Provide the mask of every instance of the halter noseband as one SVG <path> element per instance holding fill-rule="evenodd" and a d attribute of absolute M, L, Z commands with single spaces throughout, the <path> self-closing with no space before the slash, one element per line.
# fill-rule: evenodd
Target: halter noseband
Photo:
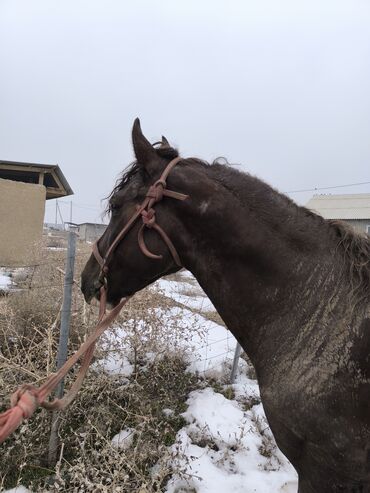
<path fill-rule="evenodd" d="M 126 235 L 138 218 L 141 216 L 143 223 L 138 233 L 138 243 L 143 254 L 152 259 L 160 259 L 164 256 L 154 254 L 149 251 L 145 243 L 144 236 L 144 232 L 145 228 L 154 229 L 161 237 L 166 244 L 172 255 L 176 264 L 180 267 L 182 266 L 179 256 L 171 240 L 161 227 L 156 222 L 154 205 L 159 202 L 165 197 L 167 197 L 183 201 L 187 199 L 188 195 L 168 190 L 166 181 L 170 172 L 181 159 L 180 157 L 175 157 L 167 166 L 159 179 L 154 184 L 150 186 L 147 192 L 146 197 L 142 203 L 136 207 L 136 211 L 118 234 L 108 249 L 104 257 L 100 254 L 98 246 L 98 239 L 93 245 L 92 251 L 101 268 L 99 279 L 105 287 L 106 283 L 106 278 L 108 271 L 108 262 L 114 250 L 118 244 Z"/>

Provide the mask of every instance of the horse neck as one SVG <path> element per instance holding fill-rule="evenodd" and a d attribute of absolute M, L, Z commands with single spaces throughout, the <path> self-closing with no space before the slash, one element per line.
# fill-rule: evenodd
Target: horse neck
<path fill-rule="evenodd" d="M 321 222 L 311 218 L 298 208 L 282 200 L 280 195 L 268 211 L 259 201 L 245 205 L 242 198 L 224 189 L 202 197 L 193 197 L 192 215 L 182 218 L 187 234 L 182 250 L 182 256 L 185 267 L 191 271 L 213 303 L 225 323 L 246 350 L 253 361 L 261 359 L 260 354 L 266 351 L 266 336 L 270 340 L 269 345 L 273 353 L 274 340 L 277 345 L 281 337 L 289 337 L 288 331 L 297 330 L 295 326 L 283 327 L 276 322 L 290 317 L 295 309 L 302 308 L 303 293 L 311 292 L 306 303 L 315 303 L 314 296 L 318 299 L 321 293 L 314 291 L 319 279 L 328 280 L 333 267 L 329 248 L 323 240 Z"/>

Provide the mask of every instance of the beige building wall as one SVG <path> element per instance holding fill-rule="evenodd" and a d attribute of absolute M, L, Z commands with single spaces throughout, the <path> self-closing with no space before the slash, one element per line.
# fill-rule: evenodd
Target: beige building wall
<path fill-rule="evenodd" d="M 42 185 L 31 184 L 2 179 L 0 179 L 0 266 L 15 266 L 29 263 L 36 260 L 38 248 L 42 238 L 43 224 L 46 195 L 46 188 Z"/>

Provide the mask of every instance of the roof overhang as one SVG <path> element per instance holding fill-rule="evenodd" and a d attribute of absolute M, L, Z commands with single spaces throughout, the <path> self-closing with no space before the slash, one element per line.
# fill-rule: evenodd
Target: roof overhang
<path fill-rule="evenodd" d="M 46 186 L 46 199 L 52 199 L 72 195 L 73 191 L 70 186 L 58 165 L 52 165 L 18 162 L 0 160 L 0 178 L 1 178 L 28 183 L 39 184 Z"/>

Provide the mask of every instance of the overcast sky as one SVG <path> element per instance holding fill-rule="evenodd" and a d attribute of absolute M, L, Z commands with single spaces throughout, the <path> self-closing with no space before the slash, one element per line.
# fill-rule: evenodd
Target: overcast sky
<path fill-rule="evenodd" d="M 111 190 L 118 175 L 133 158 L 130 136 L 133 119 L 139 115 L 145 135 L 154 142 L 163 134 L 186 156 L 196 156 L 210 161 L 221 154 L 282 191 L 288 191 L 370 181 L 370 0 L 364 0 L 223 0 L 130 0 L 23 0 L 0 0 L 0 159 L 51 164 L 58 163 L 76 195 L 63 201 L 74 203 L 74 222 L 100 221 L 101 201 Z M 370 185 L 331 190 L 331 193 L 370 192 Z M 310 192 L 290 194 L 298 203 L 305 203 L 312 196 Z M 54 221 L 55 201 L 47 201 L 46 220 Z M 69 221 L 69 204 L 60 203 L 64 219 Z"/>

